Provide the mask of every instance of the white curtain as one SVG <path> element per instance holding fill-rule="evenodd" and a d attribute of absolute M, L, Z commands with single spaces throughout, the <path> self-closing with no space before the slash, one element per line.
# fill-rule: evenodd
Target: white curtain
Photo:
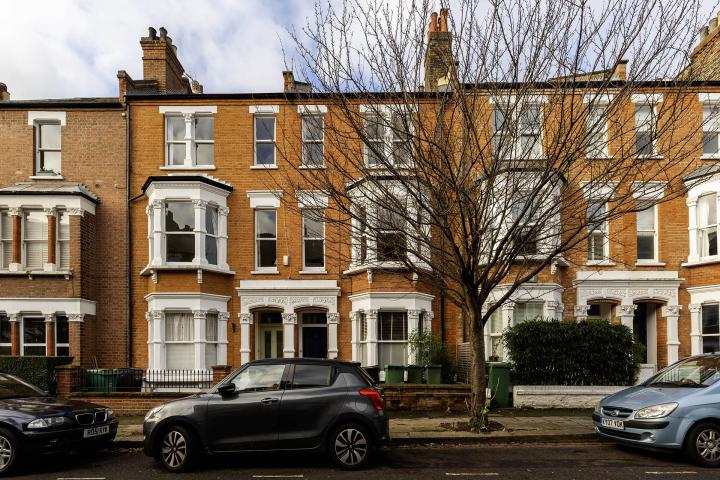
<path fill-rule="evenodd" d="M 205 368 L 209 369 L 218 363 L 217 352 L 217 343 L 211 343 L 213 342 L 217 342 L 218 338 L 218 315 L 215 313 L 206 313 L 206 342 L 207 340 L 205 351 Z"/>
<path fill-rule="evenodd" d="M 165 316 L 166 328 L 166 332 L 165 341 L 184 341 L 193 342 L 193 333 L 194 321 L 192 312 L 167 312 Z"/>

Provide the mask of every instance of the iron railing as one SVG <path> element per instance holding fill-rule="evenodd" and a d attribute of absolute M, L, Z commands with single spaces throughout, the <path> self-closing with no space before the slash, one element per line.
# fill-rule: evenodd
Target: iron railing
<path fill-rule="evenodd" d="M 136 368 L 116 368 L 112 369 L 85 369 L 80 372 L 79 391 L 108 393 L 119 392 L 195 392 L 209 389 L 213 384 L 213 375 L 211 370 L 148 370 Z"/>

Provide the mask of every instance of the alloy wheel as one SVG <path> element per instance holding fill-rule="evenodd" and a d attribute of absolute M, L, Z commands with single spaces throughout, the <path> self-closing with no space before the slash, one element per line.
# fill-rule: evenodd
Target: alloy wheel
<path fill-rule="evenodd" d="M 334 446 L 335 453 L 338 459 L 344 464 L 349 466 L 353 466 L 363 461 L 367 454 L 367 450 L 368 446 L 367 441 L 363 433 L 357 429 L 353 428 L 345 428 L 337 435 Z"/>
<path fill-rule="evenodd" d="M 173 469 L 181 467 L 187 456 L 188 450 L 187 442 L 183 434 L 176 430 L 171 430 L 164 437 L 162 448 L 162 459 L 167 466 Z"/>
<path fill-rule="evenodd" d="M 4 436 L 0 436 L 0 471 L 5 469 L 11 462 L 13 453 L 12 449 L 12 445 L 9 439 Z"/>
<path fill-rule="evenodd" d="M 720 461 L 720 435 L 717 430 L 710 428 L 701 431 L 697 436 L 696 443 L 697 452 L 705 461 L 713 463 Z"/>

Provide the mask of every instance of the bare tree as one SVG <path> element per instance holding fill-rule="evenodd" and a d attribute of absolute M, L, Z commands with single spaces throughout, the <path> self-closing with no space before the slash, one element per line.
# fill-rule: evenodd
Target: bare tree
<path fill-rule="evenodd" d="M 588 258 L 607 259 L 608 222 L 685 193 L 681 178 L 693 169 L 702 149 L 697 94 L 700 84 L 688 73 L 678 76 L 687 64 L 701 7 L 699 0 L 608 0 L 604 3 L 583 1 L 494 0 L 489 3 L 459 0 L 435 15 L 428 1 L 395 4 L 348 0 L 316 7 L 316 15 L 301 29 L 292 33 L 302 74 L 314 85 L 314 94 L 292 96 L 291 101 L 327 105 L 324 116 L 307 118 L 302 135 L 284 155 L 294 168 L 280 183 L 295 196 L 306 190 L 323 190 L 331 200 L 321 219 L 337 231 L 336 255 L 352 268 L 403 271 L 419 281 L 441 288 L 462 311 L 469 327 L 473 355 L 471 428 L 483 428 L 487 423 L 484 328 L 493 313 L 529 280 L 572 263 L 583 264 Z M 320 129 L 323 123 L 323 148 L 309 145 Z M 324 169 L 305 168 L 323 162 Z"/>

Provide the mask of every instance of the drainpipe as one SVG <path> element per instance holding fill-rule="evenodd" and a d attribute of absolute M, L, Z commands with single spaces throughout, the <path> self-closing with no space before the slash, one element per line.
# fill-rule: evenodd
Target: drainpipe
<path fill-rule="evenodd" d="M 128 355 L 127 362 L 128 367 L 133 367 L 133 331 L 132 326 L 133 310 L 131 276 L 131 269 L 132 241 L 130 204 L 130 163 L 131 141 L 130 128 L 131 124 L 130 117 L 130 108 L 129 103 L 125 99 L 126 127 L 126 194 L 127 206 L 126 210 L 127 238 L 127 245 L 126 268 L 128 281 L 127 300 L 127 323 L 128 331 L 127 354 Z"/>

